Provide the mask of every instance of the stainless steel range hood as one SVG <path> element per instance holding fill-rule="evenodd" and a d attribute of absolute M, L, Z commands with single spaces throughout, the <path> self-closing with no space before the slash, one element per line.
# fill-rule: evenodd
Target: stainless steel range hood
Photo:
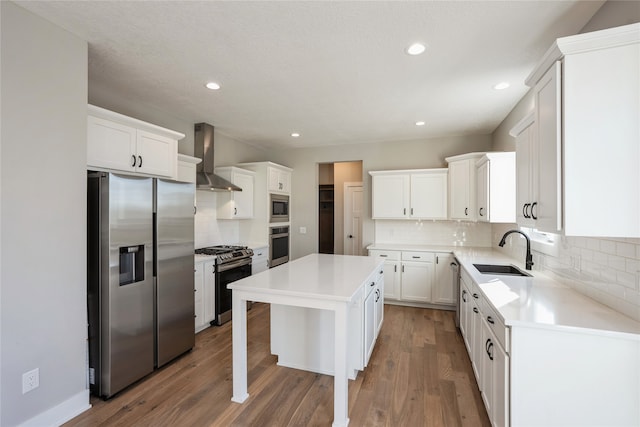
<path fill-rule="evenodd" d="M 214 127 L 206 123 L 199 123 L 194 125 L 194 155 L 203 161 L 196 166 L 196 189 L 203 189 L 227 191 L 242 191 L 242 189 L 229 181 L 219 176 L 214 174 Z"/>

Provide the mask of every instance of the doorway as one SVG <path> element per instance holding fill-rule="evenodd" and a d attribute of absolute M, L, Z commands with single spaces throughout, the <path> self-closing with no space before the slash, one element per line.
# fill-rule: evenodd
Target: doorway
<path fill-rule="evenodd" d="M 353 252 L 358 255 L 362 252 L 361 243 L 351 244 L 345 242 L 349 235 L 354 236 L 360 236 L 362 231 L 361 219 L 355 222 L 355 232 L 352 227 L 354 222 L 349 219 L 349 231 L 345 230 L 345 195 L 347 190 L 345 184 L 353 185 L 362 183 L 362 161 L 355 161 L 320 163 L 318 169 L 318 253 L 345 254 Z"/>

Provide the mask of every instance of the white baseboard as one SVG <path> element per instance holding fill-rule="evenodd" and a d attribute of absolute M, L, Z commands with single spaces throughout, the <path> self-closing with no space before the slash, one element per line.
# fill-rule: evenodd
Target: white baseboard
<path fill-rule="evenodd" d="M 20 427 L 28 427 L 59 426 L 70 420 L 78 415 L 91 408 L 89 397 L 89 390 L 84 390 L 61 403 L 37 415 L 21 424 Z"/>

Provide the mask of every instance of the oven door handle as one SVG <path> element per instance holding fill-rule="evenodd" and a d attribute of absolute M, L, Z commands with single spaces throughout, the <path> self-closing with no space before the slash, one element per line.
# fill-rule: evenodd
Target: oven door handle
<path fill-rule="evenodd" d="M 218 272 L 222 272 L 227 271 L 231 269 L 247 265 L 250 265 L 252 262 L 251 258 L 245 258 L 243 259 L 218 265 L 217 266 L 217 270 Z"/>

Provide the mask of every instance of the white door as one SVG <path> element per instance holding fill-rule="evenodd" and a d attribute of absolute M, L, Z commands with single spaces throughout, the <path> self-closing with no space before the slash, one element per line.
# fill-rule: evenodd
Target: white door
<path fill-rule="evenodd" d="M 344 183 L 344 255 L 362 255 L 362 239 L 361 234 L 363 214 L 363 189 L 362 182 L 352 183 Z"/>

